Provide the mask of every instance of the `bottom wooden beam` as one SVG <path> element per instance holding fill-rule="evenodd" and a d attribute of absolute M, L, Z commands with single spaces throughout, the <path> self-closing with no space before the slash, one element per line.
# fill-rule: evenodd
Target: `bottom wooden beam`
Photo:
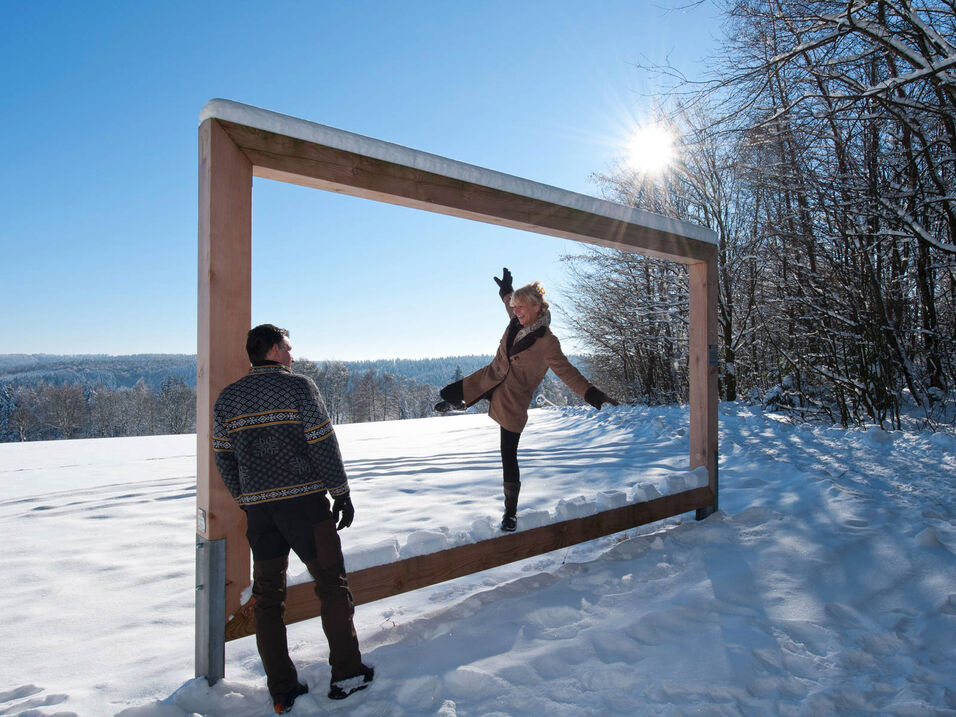
<path fill-rule="evenodd" d="M 356 604 L 363 604 L 528 558 L 712 505 L 715 497 L 709 487 L 702 487 L 640 503 L 629 505 L 592 515 L 551 524 L 441 551 L 349 573 L 349 584 Z M 320 615 L 320 604 L 313 591 L 313 583 L 290 585 L 287 594 L 285 620 L 288 624 Z M 249 599 L 226 624 L 226 641 L 254 634 L 254 599 Z"/>

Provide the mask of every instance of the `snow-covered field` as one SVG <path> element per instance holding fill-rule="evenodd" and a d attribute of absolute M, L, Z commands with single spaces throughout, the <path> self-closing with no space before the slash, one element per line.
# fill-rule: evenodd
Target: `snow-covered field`
<path fill-rule="evenodd" d="M 956 441 L 951 434 L 791 425 L 779 417 L 742 404 L 721 404 L 720 512 L 700 523 L 689 515 L 356 608 L 356 623 L 365 656 L 377 669 L 374 686 L 338 704 L 327 700 L 326 645 L 317 620 L 290 626 L 291 652 L 313 693 L 298 700 L 292 714 L 407 715 L 826 715 L 833 714 L 956 715 Z M 253 638 L 227 643 L 227 678 L 212 688 L 193 678 L 194 516 L 195 436 L 170 436 L 0 445 L 0 616 L 0 715 L 170 717 L 196 714 L 241 717 L 272 714 Z M 357 520 L 342 536 L 350 567 L 368 564 L 386 543 L 401 555 L 479 538 L 500 515 L 498 428 L 484 415 L 464 415 L 413 421 L 339 426 L 338 431 L 352 486 Z M 533 410 L 519 449 L 523 486 L 519 524 L 524 526 L 687 485 L 687 414 L 679 408 L 620 407 L 596 412 L 590 408 Z"/>

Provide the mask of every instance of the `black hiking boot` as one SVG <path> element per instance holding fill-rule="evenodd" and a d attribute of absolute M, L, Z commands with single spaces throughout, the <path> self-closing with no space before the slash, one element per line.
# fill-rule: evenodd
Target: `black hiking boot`
<path fill-rule="evenodd" d="M 502 531 L 511 532 L 515 531 L 517 526 L 517 522 L 516 518 L 518 499 L 520 491 L 520 481 L 510 482 L 506 481 L 503 483 L 504 501 L 504 514 L 500 526 Z"/>
<path fill-rule="evenodd" d="M 329 699 L 341 700 L 346 698 L 356 692 L 367 688 L 374 678 L 374 667 L 367 666 L 363 664 L 360 672 L 353 676 L 337 680 L 330 681 Z"/>
<path fill-rule="evenodd" d="M 273 704 L 275 713 L 280 714 L 286 713 L 291 710 L 296 698 L 308 692 L 308 686 L 299 682 L 293 689 L 281 696 L 273 698 Z"/>
<path fill-rule="evenodd" d="M 459 411 L 463 410 L 467 407 L 464 401 L 452 402 L 444 400 L 434 405 L 434 410 L 439 413 L 445 413 L 451 411 Z"/>

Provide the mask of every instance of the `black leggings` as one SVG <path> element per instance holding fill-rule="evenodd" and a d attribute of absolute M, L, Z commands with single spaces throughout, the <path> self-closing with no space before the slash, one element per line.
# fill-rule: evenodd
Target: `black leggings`
<path fill-rule="evenodd" d="M 501 435 L 500 445 L 503 473 L 503 481 L 507 483 L 520 483 L 520 476 L 517 458 L 517 450 L 521 432 L 515 433 L 502 428 L 500 429 Z M 440 395 L 444 400 L 454 403 L 463 402 L 463 381 L 457 381 L 446 386 L 440 391 Z"/>
<path fill-rule="evenodd" d="M 506 483 L 520 483 L 520 476 L 517 458 L 517 451 L 521 433 L 517 433 L 506 430 L 502 427 L 500 430 L 501 438 L 500 445 L 503 473 L 503 481 Z"/>

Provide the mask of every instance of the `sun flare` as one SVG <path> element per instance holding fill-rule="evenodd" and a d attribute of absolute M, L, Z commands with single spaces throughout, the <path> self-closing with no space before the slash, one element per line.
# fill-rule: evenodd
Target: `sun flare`
<path fill-rule="evenodd" d="M 675 159 L 675 138 L 672 132 L 664 126 L 657 124 L 650 124 L 635 128 L 626 144 L 626 162 L 631 169 L 642 174 L 657 174 L 668 168 Z"/>

